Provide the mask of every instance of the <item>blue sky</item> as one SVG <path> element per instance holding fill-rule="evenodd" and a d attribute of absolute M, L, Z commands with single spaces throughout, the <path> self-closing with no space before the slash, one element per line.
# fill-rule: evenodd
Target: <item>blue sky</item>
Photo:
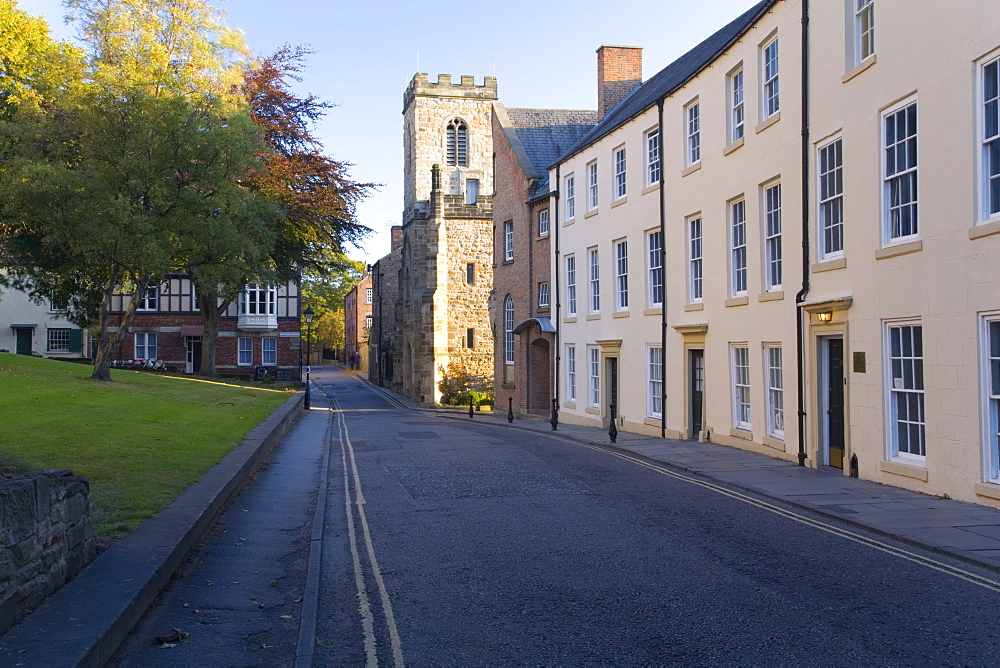
<path fill-rule="evenodd" d="M 427 72 L 433 81 L 437 74 L 497 76 L 500 100 L 509 107 L 596 109 L 596 49 L 602 44 L 643 46 L 644 78 L 649 77 L 754 4 L 756 0 L 619 0 L 574 0 L 428 3 L 411 1 L 349 0 L 232 0 L 218 4 L 229 13 L 229 25 L 243 29 L 248 46 L 258 54 L 270 54 L 284 44 L 307 44 L 317 51 L 306 64 L 300 89 L 337 104 L 317 126 L 316 134 L 332 157 L 352 163 L 351 176 L 357 181 L 382 183 L 382 187 L 358 208 L 359 221 L 375 231 L 361 247 L 348 255 L 371 263 L 389 251 L 388 226 L 400 223 L 402 204 L 402 93 L 415 72 Z M 61 0 L 18 0 L 22 9 L 45 17 L 56 37 L 71 39 L 74 29 L 63 24 Z"/>

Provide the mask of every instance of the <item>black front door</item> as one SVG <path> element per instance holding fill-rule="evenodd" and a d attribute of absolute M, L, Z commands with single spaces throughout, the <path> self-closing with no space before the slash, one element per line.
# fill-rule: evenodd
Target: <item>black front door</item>
<path fill-rule="evenodd" d="M 608 357 L 606 361 L 607 379 L 608 403 L 610 406 L 607 425 L 620 414 L 620 408 L 618 402 L 618 361 L 616 357 Z"/>
<path fill-rule="evenodd" d="M 16 345 L 15 350 L 16 354 L 26 355 L 30 355 L 32 351 L 32 330 L 28 328 L 15 328 Z"/>
<path fill-rule="evenodd" d="M 690 429 L 689 438 L 697 439 L 703 428 L 702 420 L 703 412 L 704 382 L 704 351 L 700 349 L 691 349 L 690 354 L 690 367 L 689 371 L 690 385 Z"/>
<path fill-rule="evenodd" d="M 828 382 L 826 408 L 826 427 L 829 456 L 829 465 L 835 467 L 843 469 L 845 448 L 844 441 L 844 380 L 843 357 L 843 339 L 839 337 L 829 337 L 827 341 L 827 376 Z"/>

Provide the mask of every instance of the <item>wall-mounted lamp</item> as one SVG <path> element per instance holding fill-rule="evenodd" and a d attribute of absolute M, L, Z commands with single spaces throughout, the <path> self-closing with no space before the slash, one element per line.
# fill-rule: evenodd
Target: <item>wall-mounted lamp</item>
<path fill-rule="evenodd" d="M 826 311 L 828 312 L 821 312 L 816 314 L 819 321 L 825 323 L 831 321 L 833 316 L 832 312 Z"/>

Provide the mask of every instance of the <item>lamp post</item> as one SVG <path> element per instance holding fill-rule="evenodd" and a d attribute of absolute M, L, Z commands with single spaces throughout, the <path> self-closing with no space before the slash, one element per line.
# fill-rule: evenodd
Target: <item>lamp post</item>
<path fill-rule="evenodd" d="M 307 324 L 307 338 L 306 369 L 306 384 L 304 402 L 304 406 L 307 411 L 311 408 L 310 386 L 311 340 L 311 323 L 314 313 L 312 307 L 307 307 L 303 314 Z"/>

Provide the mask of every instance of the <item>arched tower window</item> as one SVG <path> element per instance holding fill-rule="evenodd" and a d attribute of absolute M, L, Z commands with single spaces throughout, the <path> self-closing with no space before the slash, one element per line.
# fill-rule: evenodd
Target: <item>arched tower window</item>
<path fill-rule="evenodd" d="M 468 129 L 466 123 L 462 120 L 457 118 L 448 123 L 447 129 L 447 144 L 446 148 L 447 154 L 447 165 L 452 166 L 460 166 L 464 167 L 468 166 Z"/>
<path fill-rule="evenodd" d="M 505 364 L 514 364 L 514 305 L 513 298 L 508 295 L 505 300 L 504 305 L 504 327 L 505 333 L 504 346 Z"/>

